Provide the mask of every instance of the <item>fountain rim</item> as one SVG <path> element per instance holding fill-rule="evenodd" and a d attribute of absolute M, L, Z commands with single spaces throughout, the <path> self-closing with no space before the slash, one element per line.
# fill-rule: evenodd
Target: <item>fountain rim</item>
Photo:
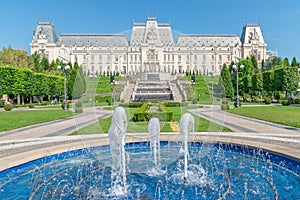
<path fill-rule="evenodd" d="M 0 173 L 10 168 L 13 168 L 32 161 L 45 157 L 65 152 L 93 147 L 109 145 L 108 134 L 102 134 L 100 135 L 91 135 L 69 136 L 64 136 L 34 139 L 28 139 L 15 141 L 5 141 L 8 145 L 0 146 L 0 163 L 6 163 L 6 165 L 0 165 Z M 278 144 L 274 144 L 277 138 L 270 135 L 259 140 L 256 138 L 262 133 L 244 133 L 230 132 L 226 133 L 214 132 L 196 132 L 191 134 L 189 142 L 198 142 L 220 144 L 218 143 L 236 145 L 241 147 L 245 146 L 253 149 L 258 148 L 270 153 L 298 162 L 300 162 L 300 150 Z M 149 141 L 149 133 L 126 133 L 126 143 L 142 142 Z M 180 141 L 181 136 L 179 132 L 171 133 L 161 133 L 161 141 Z M 7 156 L 3 155 L 3 151 L 10 152 L 13 154 Z"/>

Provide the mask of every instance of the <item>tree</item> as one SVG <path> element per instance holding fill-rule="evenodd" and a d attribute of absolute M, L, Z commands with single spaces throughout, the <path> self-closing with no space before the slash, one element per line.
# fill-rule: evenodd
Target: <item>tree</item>
<path fill-rule="evenodd" d="M 293 57 L 291 65 L 291 67 L 298 67 L 299 63 L 298 65 L 297 61 L 295 57 Z"/>
<path fill-rule="evenodd" d="M 50 65 L 47 57 L 43 56 L 42 60 L 40 62 L 41 70 L 46 71 L 48 71 L 50 69 Z"/>
<path fill-rule="evenodd" d="M 252 56 L 251 59 L 251 61 L 254 73 L 257 73 L 258 71 L 258 64 L 255 56 Z"/>
<path fill-rule="evenodd" d="M 10 46 L 7 48 L 3 48 L 2 52 L 1 50 L 0 53 L 0 66 L 11 65 L 9 66 L 14 66 L 20 68 L 26 68 L 30 69 L 32 68 L 34 64 L 32 59 L 28 55 L 27 51 L 23 50 L 15 50 Z"/>
<path fill-rule="evenodd" d="M 229 70 L 226 65 L 227 64 L 223 64 L 223 66 L 221 72 L 221 76 L 218 84 L 222 94 L 225 94 L 225 96 L 230 98 L 234 96 L 234 91 L 233 87 Z"/>
<path fill-rule="evenodd" d="M 263 89 L 263 80 L 262 73 L 257 73 L 259 74 L 254 74 L 252 77 L 252 83 L 253 91 L 256 91 L 260 93 L 260 96 Z"/>
<path fill-rule="evenodd" d="M 288 57 L 284 58 L 283 63 L 282 62 L 283 66 L 290 66 L 288 58 L 286 58 Z"/>

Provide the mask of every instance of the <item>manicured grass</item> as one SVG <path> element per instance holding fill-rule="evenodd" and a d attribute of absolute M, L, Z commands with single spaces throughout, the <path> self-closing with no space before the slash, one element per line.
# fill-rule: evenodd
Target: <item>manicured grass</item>
<path fill-rule="evenodd" d="M 221 126 L 199 117 L 194 115 L 195 121 L 195 131 L 198 132 L 227 132 L 231 131 L 231 130 L 225 127 Z M 111 117 L 108 118 L 99 120 L 98 123 L 93 124 L 77 131 L 73 134 L 90 134 L 103 133 L 107 133 L 110 125 L 111 123 Z M 147 133 L 148 131 L 148 122 L 133 122 L 132 119 L 133 113 L 139 108 L 126 108 L 128 123 L 127 133 L 143 133 L 143 132 Z M 181 118 L 182 114 L 186 113 L 188 109 L 198 108 L 198 106 L 186 106 L 182 107 L 169 107 L 169 108 L 173 113 L 173 121 L 175 122 L 179 122 L 180 118 Z M 161 122 L 160 126 L 161 128 L 161 132 L 172 132 L 172 128 L 168 122 Z"/>
<path fill-rule="evenodd" d="M 51 121 L 53 120 L 65 118 L 73 116 L 73 114 L 71 111 L 57 110 L 18 110 L 14 111 L 8 111 L 0 112 L 0 132 L 14 129 L 22 127 L 36 124 Z"/>
<path fill-rule="evenodd" d="M 243 107 L 236 109 L 232 109 L 228 110 L 228 112 L 241 115 L 250 117 L 263 120 L 280 124 L 287 125 L 300 128 L 300 107 L 290 106 L 259 106 L 251 107 Z"/>
<path fill-rule="evenodd" d="M 193 86 L 194 94 L 194 98 L 195 98 L 199 99 L 199 103 L 204 104 L 211 104 L 211 99 L 212 83 L 213 81 L 214 97 L 215 99 L 219 97 L 217 97 L 218 84 L 219 76 L 217 76 L 213 78 L 209 76 L 205 75 L 196 75 L 195 78 L 196 83 Z M 191 80 L 191 76 L 186 76 L 186 79 L 190 81 Z M 200 93 L 200 98 L 199 96 Z"/>

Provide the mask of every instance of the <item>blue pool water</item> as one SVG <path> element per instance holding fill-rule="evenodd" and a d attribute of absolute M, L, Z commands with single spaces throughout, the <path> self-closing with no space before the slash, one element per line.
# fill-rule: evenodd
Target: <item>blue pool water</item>
<path fill-rule="evenodd" d="M 189 143 L 188 178 L 187 184 L 183 180 L 183 157 L 180 153 L 181 143 L 169 142 L 161 142 L 161 169 L 155 173 L 152 154 L 148 142 L 126 144 L 126 176 L 127 194 L 117 196 L 111 182 L 111 160 L 109 146 L 104 146 L 67 152 L 32 161 L 0 172 L 0 199 L 130 199 L 300 199 L 300 163 L 296 161 L 260 150 L 232 145 L 197 143 Z"/>

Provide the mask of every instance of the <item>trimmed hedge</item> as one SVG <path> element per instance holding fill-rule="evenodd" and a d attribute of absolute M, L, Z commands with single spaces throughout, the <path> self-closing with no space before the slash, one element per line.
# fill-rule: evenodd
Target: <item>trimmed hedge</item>
<path fill-rule="evenodd" d="M 167 107 L 175 107 L 188 106 L 188 102 L 164 102 L 163 105 L 165 105 Z"/>
<path fill-rule="evenodd" d="M 131 102 L 127 103 L 120 103 L 119 106 L 126 107 L 135 108 L 139 108 L 145 103 L 143 102 Z"/>
<path fill-rule="evenodd" d="M 156 104 L 149 103 L 148 104 L 144 104 L 134 113 L 133 120 L 136 121 L 148 121 L 152 118 L 156 117 L 157 118 L 161 121 L 171 121 L 173 113 L 164 105 L 163 104 L 159 104 L 159 107 L 160 111 L 156 112 L 148 112 L 150 107 L 155 105 Z"/>
<path fill-rule="evenodd" d="M 285 106 L 289 106 L 291 104 L 289 100 L 282 100 L 282 105 Z"/>

